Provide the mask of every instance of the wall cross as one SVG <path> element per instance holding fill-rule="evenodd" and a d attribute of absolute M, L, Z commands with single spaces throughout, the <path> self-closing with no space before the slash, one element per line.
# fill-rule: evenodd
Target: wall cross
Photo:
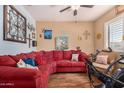
<path fill-rule="evenodd" d="M 29 38 L 25 38 L 28 40 L 29 40 L 29 49 L 31 46 L 31 42 L 32 40 L 30 35 L 29 33 Z"/>
<path fill-rule="evenodd" d="M 90 36 L 90 34 L 87 30 L 82 34 L 85 36 L 85 40 L 89 39 L 88 38 L 88 36 Z"/>

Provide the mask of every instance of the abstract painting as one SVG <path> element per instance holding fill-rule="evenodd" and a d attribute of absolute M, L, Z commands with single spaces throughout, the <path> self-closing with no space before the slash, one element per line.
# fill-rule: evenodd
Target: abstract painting
<path fill-rule="evenodd" d="M 56 37 L 55 42 L 56 40 L 56 45 L 55 45 L 57 50 L 63 50 L 68 49 L 68 37 L 64 36 L 60 36 L 62 37 Z"/>

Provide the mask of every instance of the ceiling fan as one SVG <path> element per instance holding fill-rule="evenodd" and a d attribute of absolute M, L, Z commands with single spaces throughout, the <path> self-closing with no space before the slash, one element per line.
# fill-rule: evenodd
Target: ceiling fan
<path fill-rule="evenodd" d="M 59 11 L 60 12 L 65 12 L 63 11 L 67 10 L 71 8 L 74 12 L 73 11 L 73 16 L 76 16 L 77 14 L 77 12 L 80 7 L 93 8 L 95 6 L 93 5 L 71 5 L 73 6 L 69 6 Z"/>

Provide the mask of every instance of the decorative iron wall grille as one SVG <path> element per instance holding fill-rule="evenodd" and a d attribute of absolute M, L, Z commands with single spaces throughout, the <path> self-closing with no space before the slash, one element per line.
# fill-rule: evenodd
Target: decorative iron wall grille
<path fill-rule="evenodd" d="M 4 6 L 4 40 L 17 42 L 26 43 L 26 18 L 19 12 L 17 10 L 14 6 L 8 5 L 10 6 Z"/>

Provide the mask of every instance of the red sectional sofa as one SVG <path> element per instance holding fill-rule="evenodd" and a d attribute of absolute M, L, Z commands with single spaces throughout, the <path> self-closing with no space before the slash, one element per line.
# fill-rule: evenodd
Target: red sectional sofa
<path fill-rule="evenodd" d="M 80 51 L 71 50 L 65 51 L 61 51 L 56 50 L 52 51 L 45 51 L 35 52 L 27 53 L 23 53 L 16 55 L 10 55 L 0 56 L 0 87 L 3 88 L 47 88 L 48 86 L 48 80 L 50 75 L 54 73 L 61 72 L 86 72 L 85 60 L 88 56 L 84 53 Z M 25 59 L 26 58 L 33 58 L 36 62 L 38 66 L 39 69 L 37 70 L 38 69 L 20 68 L 16 67 L 16 63 L 21 59 Z M 78 53 L 79 55 L 79 62 L 72 62 L 71 59 L 73 53 Z"/>

